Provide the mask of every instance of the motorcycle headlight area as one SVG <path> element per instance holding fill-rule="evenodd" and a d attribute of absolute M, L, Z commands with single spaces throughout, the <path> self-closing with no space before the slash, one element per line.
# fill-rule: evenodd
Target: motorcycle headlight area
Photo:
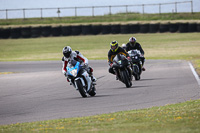
<path fill-rule="evenodd" d="M 77 69 L 75 69 L 71 71 L 71 73 L 75 78 L 77 75 Z"/>
<path fill-rule="evenodd" d="M 131 53 L 128 55 L 132 57 L 136 55 Z"/>
<path fill-rule="evenodd" d="M 118 65 L 119 64 L 123 63 L 120 61 L 122 60 L 118 61 Z"/>
<path fill-rule="evenodd" d="M 133 57 L 136 59 L 138 59 L 138 56 Z"/>

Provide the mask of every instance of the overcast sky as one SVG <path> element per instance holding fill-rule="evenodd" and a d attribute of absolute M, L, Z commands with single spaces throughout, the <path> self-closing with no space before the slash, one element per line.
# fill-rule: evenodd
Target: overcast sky
<path fill-rule="evenodd" d="M 114 5 L 131 5 L 140 4 L 157 3 L 161 3 L 176 2 L 187 1 L 191 1 L 189 0 L 150 0 L 0 0 L 0 9 L 12 9 L 31 8 L 38 8 L 57 7 L 65 7 L 88 6 L 97 6 Z M 194 10 L 196 12 L 200 12 L 200 0 L 193 0 Z"/>

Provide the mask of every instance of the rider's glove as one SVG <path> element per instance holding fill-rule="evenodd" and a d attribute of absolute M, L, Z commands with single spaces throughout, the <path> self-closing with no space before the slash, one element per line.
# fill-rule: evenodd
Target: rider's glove
<path fill-rule="evenodd" d="M 113 63 L 111 63 L 109 64 L 111 68 L 113 67 Z"/>
<path fill-rule="evenodd" d="M 66 77 L 68 76 L 68 75 L 66 71 L 64 73 L 65 78 Z"/>
<path fill-rule="evenodd" d="M 88 67 L 88 64 L 86 63 L 84 63 L 83 67 L 86 68 Z"/>
<path fill-rule="evenodd" d="M 129 57 L 126 58 L 128 59 L 126 60 L 131 61 L 131 58 Z"/>
<path fill-rule="evenodd" d="M 69 78 L 67 78 L 67 81 L 70 82 Z"/>

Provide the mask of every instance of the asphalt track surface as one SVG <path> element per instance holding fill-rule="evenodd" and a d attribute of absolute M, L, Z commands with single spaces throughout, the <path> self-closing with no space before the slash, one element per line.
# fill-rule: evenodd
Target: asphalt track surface
<path fill-rule="evenodd" d="M 60 61 L 10 62 L 0 62 L 0 72 L 15 72 L 11 74 L 0 74 L 0 125 L 17 123 L 37 121 L 55 119 L 74 117 L 89 116 L 98 114 L 109 113 L 120 111 L 147 108 L 154 106 L 162 106 L 169 104 L 177 103 L 200 98 L 200 88 L 198 82 L 193 74 L 189 64 L 187 61 L 173 60 L 147 60 L 145 64 L 146 71 L 142 73 L 141 80 L 137 81 L 133 80 L 133 86 L 130 88 L 126 88 L 124 84 L 116 80 L 114 75 L 108 74 L 108 66 L 105 60 L 89 61 L 90 66 L 94 67 L 94 76 L 98 79 L 96 87 L 97 89 L 97 95 L 93 97 L 82 98 L 78 91 L 77 92 L 73 86 L 70 86 L 61 72 L 62 65 Z"/>

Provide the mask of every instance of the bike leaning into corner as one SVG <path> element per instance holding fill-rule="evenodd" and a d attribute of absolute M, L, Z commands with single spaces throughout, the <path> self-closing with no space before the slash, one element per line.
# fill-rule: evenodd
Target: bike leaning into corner
<path fill-rule="evenodd" d="M 125 56 L 121 54 L 118 54 L 114 57 L 113 62 L 113 66 L 112 66 L 114 71 L 121 82 L 123 82 L 126 86 L 128 88 L 132 86 L 132 71 L 130 61 L 127 60 L 126 56 Z"/>
<path fill-rule="evenodd" d="M 80 62 L 75 60 L 72 60 L 68 63 L 67 68 L 67 72 L 68 78 L 70 82 L 70 84 L 74 86 L 80 93 L 82 97 L 87 97 L 89 93 L 90 96 L 95 96 L 96 94 L 96 90 L 95 85 L 96 85 L 93 81 L 91 75 L 85 70 L 84 66 L 82 66 Z"/>

